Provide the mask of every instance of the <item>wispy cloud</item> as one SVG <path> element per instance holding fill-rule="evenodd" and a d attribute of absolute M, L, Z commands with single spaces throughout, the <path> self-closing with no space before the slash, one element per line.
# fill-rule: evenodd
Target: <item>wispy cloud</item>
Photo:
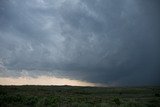
<path fill-rule="evenodd" d="M 0 77 L 17 77 L 21 78 L 25 72 L 29 77 L 50 76 L 63 77 L 78 80 L 83 80 L 94 83 L 126 85 L 155 85 L 160 83 L 159 74 L 160 76 L 160 48 L 159 50 L 160 42 L 160 36 L 159 38 L 160 30 L 160 20 L 158 0 L 151 1 L 135 0 L 97 0 L 93 1 L 87 0 L 0 0 Z"/>

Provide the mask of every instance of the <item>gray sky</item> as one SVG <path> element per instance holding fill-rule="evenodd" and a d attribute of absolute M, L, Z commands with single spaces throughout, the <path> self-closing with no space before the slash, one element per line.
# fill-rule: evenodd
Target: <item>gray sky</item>
<path fill-rule="evenodd" d="M 88 82 L 115 85 L 160 85 L 160 16 L 159 12 L 160 4 L 159 0 L 0 0 L 0 77 L 20 77 L 27 74 L 29 76 L 36 77 L 44 75 L 53 76 L 78 80 L 84 80 Z"/>

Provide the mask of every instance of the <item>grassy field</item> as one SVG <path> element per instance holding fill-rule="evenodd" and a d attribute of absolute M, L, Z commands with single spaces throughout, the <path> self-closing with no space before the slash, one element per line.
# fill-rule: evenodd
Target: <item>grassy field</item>
<path fill-rule="evenodd" d="M 115 88 L 93 87 L 81 87 L 61 86 L 29 86 L 25 85 L 27 86 L 0 86 L 0 107 L 52 107 L 160 107 L 160 87 L 119 87 Z"/>

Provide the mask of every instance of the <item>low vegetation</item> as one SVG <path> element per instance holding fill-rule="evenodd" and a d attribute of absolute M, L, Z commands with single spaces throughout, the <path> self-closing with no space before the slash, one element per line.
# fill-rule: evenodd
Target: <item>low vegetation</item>
<path fill-rule="evenodd" d="M 25 85 L 27 86 L 0 86 L 0 107 L 160 107 L 160 87 L 132 87 L 114 88 L 94 87 L 81 87 L 61 86 L 29 86 Z"/>

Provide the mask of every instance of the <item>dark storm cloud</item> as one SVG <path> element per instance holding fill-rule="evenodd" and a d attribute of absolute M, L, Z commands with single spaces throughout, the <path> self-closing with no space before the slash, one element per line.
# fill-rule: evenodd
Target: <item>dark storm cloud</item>
<path fill-rule="evenodd" d="M 160 84 L 159 76 L 160 76 L 160 52 L 159 45 L 160 35 L 159 27 L 160 29 L 159 1 L 157 0 L 96 0 L 92 1 L 88 0 L 29 0 L 26 1 L 22 0 L 1 0 L 0 5 L 0 76 L 19 76 L 26 74 L 31 76 L 48 75 L 53 75 L 88 81 L 98 83 L 122 85 L 155 85 Z"/>

